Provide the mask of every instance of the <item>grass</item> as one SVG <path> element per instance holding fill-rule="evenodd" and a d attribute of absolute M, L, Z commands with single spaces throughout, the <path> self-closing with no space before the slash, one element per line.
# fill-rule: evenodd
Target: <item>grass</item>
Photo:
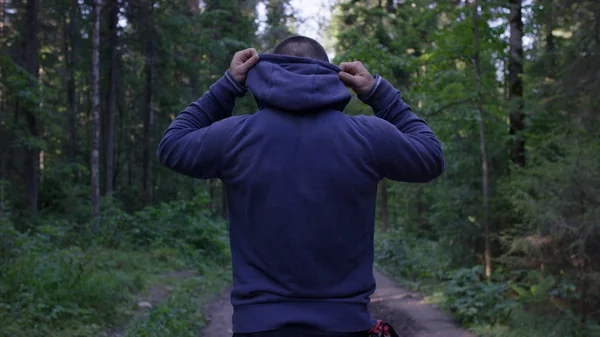
<path fill-rule="evenodd" d="M 39 337 L 43 336 L 64 337 L 97 337 L 108 329 L 126 329 L 128 336 L 148 336 L 152 333 L 166 337 L 187 335 L 184 329 L 198 332 L 203 319 L 198 319 L 202 301 L 219 290 L 228 280 L 229 253 L 226 227 L 223 222 L 212 218 L 194 201 L 182 201 L 150 207 L 130 215 L 116 207 L 106 208 L 106 213 L 96 227 L 102 230 L 93 232 L 93 222 L 80 224 L 53 218 L 41 219 L 27 231 L 18 231 L 16 225 L 8 217 L 0 215 L 0 337 Z M 148 315 L 138 316 L 137 302 L 142 294 L 154 287 L 170 287 L 169 296 Z M 192 271 L 184 275 L 172 272 L 180 270 Z"/>
<path fill-rule="evenodd" d="M 524 294 L 517 296 L 506 296 L 510 291 L 509 281 L 502 273 L 494 274 L 490 282 L 485 281 L 481 265 L 470 268 L 451 268 L 445 252 L 434 242 L 412 238 L 402 231 L 391 231 L 387 233 L 376 233 L 376 263 L 377 267 L 405 287 L 425 293 L 428 302 L 437 304 L 444 311 L 465 326 L 475 334 L 481 337 L 581 337 L 600 336 L 600 323 L 591 321 L 581 323 L 577 314 L 568 311 L 558 312 L 550 315 L 542 310 L 549 296 L 546 292 L 540 291 L 536 296 Z M 522 286 L 528 288 L 543 289 L 548 278 L 531 273 L 531 282 Z"/>
<path fill-rule="evenodd" d="M 152 308 L 151 312 L 147 315 L 137 317 L 129 326 L 123 336 L 130 337 L 177 337 L 198 336 L 198 332 L 205 326 L 205 318 L 202 311 L 202 305 L 207 298 L 207 295 L 211 295 L 219 291 L 223 285 L 229 279 L 224 277 L 223 273 L 217 269 L 210 269 L 202 276 L 180 279 L 175 279 L 171 278 L 168 283 L 174 286 L 174 290 L 167 300 L 157 306 Z"/>
<path fill-rule="evenodd" d="M 124 325 L 135 311 L 135 295 L 154 285 L 160 284 L 169 285 L 174 288 L 173 299 L 169 298 L 165 304 L 157 307 L 145 322 L 135 322 L 137 328 L 128 332 L 128 336 L 151 336 L 140 331 L 142 325 L 154 331 L 162 331 L 158 336 L 187 336 L 174 329 L 171 335 L 156 327 L 178 325 L 173 320 L 181 320 L 180 325 L 197 332 L 199 328 L 198 324 L 190 324 L 192 317 L 180 314 L 187 308 L 199 309 L 202 299 L 217 292 L 226 281 L 223 268 L 208 268 L 190 265 L 174 251 L 164 248 L 142 252 L 94 248 L 88 251 L 72 248 L 63 250 L 23 256 L 14 262 L 14 268 L 7 268 L 8 274 L 3 274 L 2 288 L 24 290 L 19 292 L 5 292 L 0 307 L 0 317 L 3 323 L 0 327 L 0 336 L 23 337 L 52 336 L 60 337 L 95 336 L 108 326 Z M 193 268 L 198 276 L 189 279 L 182 279 L 163 277 L 166 272 L 184 268 Z M 165 317 L 173 313 L 171 321 L 165 321 Z M 193 322 L 202 321 L 195 315 Z"/>

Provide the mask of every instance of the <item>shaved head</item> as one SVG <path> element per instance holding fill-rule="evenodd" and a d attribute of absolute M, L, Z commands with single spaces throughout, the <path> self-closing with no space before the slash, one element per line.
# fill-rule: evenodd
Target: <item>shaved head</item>
<path fill-rule="evenodd" d="M 319 60 L 329 62 L 328 56 L 323 46 L 313 39 L 304 36 L 296 35 L 287 38 L 281 41 L 274 47 L 272 52 L 273 54 L 293 56 L 310 58 Z"/>

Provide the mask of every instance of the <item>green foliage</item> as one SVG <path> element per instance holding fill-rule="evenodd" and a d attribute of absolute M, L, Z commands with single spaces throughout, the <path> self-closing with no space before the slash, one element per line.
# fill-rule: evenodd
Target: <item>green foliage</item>
<path fill-rule="evenodd" d="M 214 281 L 223 276 L 209 271 L 200 276 L 191 278 L 183 281 L 180 280 L 176 281 L 175 289 L 166 301 L 152 308 L 149 314 L 139 316 L 130 324 L 123 336 L 130 337 L 184 337 L 188 336 L 193 337 L 198 336 L 198 331 L 207 324 L 202 311 L 203 294 L 211 294 L 220 290 L 218 287 L 222 283 Z"/>
<path fill-rule="evenodd" d="M 599 325 L 590 320 L 582 323 L 571 309 L 563 304 L 570 300 L 578 298 L 575 285 L 567 274 L 559 278 L 536 270 L 505 270 L 498 268 L 489 281 L 485 278 L 481 264 L 470 268 L 452 268 L 451 257 L 443 254 L 447 248 L 434 241 L 414 238 L 412 234 L 400 229 L 395 229 L 385 233 L 381 232 L 376 233 L 376 265 L 391 275 L 404 285 L 433 295 L 431 299 L 461 323 L 479 335 L 488 337 L 501 336 L 505 337 L 532 336 L 560 336 L 569 337 L 592 336 L 592 332 L 598 331 Z M 560 313 L 561 320 L 551 320 Z"/>
<path fill-rule="evenodd" d="M 56 329 L 64 329 L 75 324 L 87 325 L 96 322 L 112 321 L 118 319 L 120 306 L 127 300 L 127 293 L 124 289 L 134 290 L 135 279 L 117 270 L 110 269 L 103 260 L 98 260 L 96 251 L 84 252 L 76 247 L 48 252 L 33 252 L 22 254 L 13 264 L 6 267 L 4 271 L 0 296 L 2 300 L 2 309 L 0 315 L 7 324 L 4 328 L 15 333 L 27 325 L 38 336 L 46 336 Z"/>
<path fill-rule="evenodd" d="M 214 271 L 228 264 L 229 253 L 226 238 L 227 231 L 223 223 L 210 219 L 194 201 L 181 201 L 149 208 L 131 215 L 124 212 L 116 205 L 106 201 L 106 210 L 99 224 L 99 232 L 86 235 L 91 229 L 90 223 L 81 226 L 64 221 L 48 218 L 48 223 L 31 230 L 25 234 L 19 233 L 9 221 L 1 221 L 0 239 L 7 242 L 0 251 L 2 264 L 2 277 L 0 281 L 0 335 L 25 336 L 72 335 L 87 336 L 104 326 L 120 322 L 130 314 L 126 306 L 132 299 L 132 295 L 142 289 L 153 275 L 165 270 L 192 266 L 207 277 L 204 281 L 215 278 Z M 216 290 L 205 285 L 196 289 L 202 293 Z M 187 328 L 194 329 L 195 325 Z"/>
<path fill-rule="evenodd" d="M 598 60 L 586 55 L 596 55 L 600 49 L 593 24 L 600 3 L 589 1 L 574 2 L 538 1 L 523 5 L 524 73 L 510 76 L 511 42 L 507 31 L 510 12 L 506 1 L 479 3 L 479 49 L 475 48 L 473 1 L 370 1 L 345 0 L 337 2 L 330 29 L 336 40 L 337 60 L 359 59 L 374 73 L 379 73 L 402 91 L 403 98 L 417 115 L 424 118 L 441 141 L 446 161 L 446 173 L 434 183 L 423 185 L 388 183 L 387 201 L 380 200 L 379 207 L 386 207 L 389 232 L 378 236 L 376 257 L 379 267 L 411 286 L 438 295 L 440 304 L 460 321 L 474 329 L 487 326 L 504 336 L 542 335 L 553 327 L 565 336 L 578 336 L 597 320 L 600 306 L 600 233 L 598 225 L 600 190 L 599 131 Z M 516 167 L 508 158 L 508 145 L 516 136 L 510 133 L 509 116 L 517 112 L 524 113 L 525 167 Z M 489 223 L 493 273 L 489 281 L 480 273 L 484 258 L 484 218 Z M 487 165 L 486 185 L 489 195 L 489 210 L 484 209 L 480 119 L 484 124 Z M 516 75 L 524 80 L 523 96 L 511 97 L 510 86 Z M 365 113 L 369 110 L 353 99 L 347 109 L 353 113 Z M 481 70 L 477 73 L 474 60 L 477 51 Z M 523 317 L 538 315 L 541 319 L 519 320 Z M 542 324 L 549 316 L 555 324 Z M 576 315 L 586 322 L 576 323 Z"/>
<path fill-rule="evenodd" d="M 436 242 L 416 238 L 402 229 L 395 229 L 389 232 L 385 233 L 378 232 L 376 238 L 376 263 L 382 268 L 398 277 L 407 280 L 440 279 L 443 275 L 444 271 L 448 268 L 449 260 L 444 258 Z"/>
<path fill-rule="evenodd" d="M 464 324 L 468 325 L 486 323 L 493 324 L 502 323 L 506 323 L 511 311 L 519 305 L 516 301 L 505 298 L 505 294 L 509 288 L 506 283 L 499 281 L 486 282 L 484 277 L 482 265 L 471 268 L 464 268 L 451 271 L 447 276 L 442 304 L 443 308 L 452 313 L 457 320 Z"/>
<path fill-rule="evenodd" d="M 494 325 L 487 324 L 475 325 L 470 329 L 478 336 L 485 337 L 521 337 L 525 336 L 530 337 L 583 337 L 596 336 L 600 334 L 600 324 L 589 322 L 582 324 L 576 314 L 572 312 L 566 312 L 561 315 L 560 320 L 556 317 L 539 315 L 538 313 L 520 309 L 513 311 L 507 324 L 503 325 L 498 324 Z"/>
<path fill-rule="evenodd" d="M 197 299 L 193 294 L 185 292 L 181 292 L 173 295 L 164 303 L 153 309 L 147 318 L 135 320 L 124 336 L 129 337 L 165 337 L 169 336 L 178 337 L 194 337 L 198 336 L 198 332 L 205 325 L 200 318 L 202 314 L 198 311 L 200 307 Z"/>

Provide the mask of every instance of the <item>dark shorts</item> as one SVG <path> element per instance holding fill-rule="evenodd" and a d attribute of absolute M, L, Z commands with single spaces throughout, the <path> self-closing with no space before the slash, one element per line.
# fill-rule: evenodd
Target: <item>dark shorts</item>
<path fill-rule="evenodd" d="M 329 332 L 316 330 L 313 328 L 301 326 L 289 326 L 281 329 L 261 332 L 249 333 L 234 333 L 232 337 L 368 337 L 368 331 L 358 332 Z"/>

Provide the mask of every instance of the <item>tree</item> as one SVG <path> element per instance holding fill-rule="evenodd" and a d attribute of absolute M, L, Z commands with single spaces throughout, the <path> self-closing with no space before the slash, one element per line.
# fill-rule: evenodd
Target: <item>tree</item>
<path fill-rule="evenodd" d="M 522 111 L 523 89 L 523 47 L 522 40 L 523 32 L 522 9 L 522 0 L 509 0 L 510 8 L 510 16 L 509 20 L 510 28 L 510 39 L 509 46 L 510 50 L 509 67 L 509 97 L 511 104 L 511 111 L 509 115 L 510 123 L 510 133 L 512 137 L 511 143 L 509 148 L 511 161 L 521 167 L 525 165 L 525 143 L 523 134 L 525 118 Z"/>
<path fill-rule="evenodd" d="M 91 142 L 92 146 L 91 151 L 90 171 L 91 181 L 91 189 L 92 215 L 97 219 L 100 215 L 100 207 L 99 203 L 100 199 L 99 164 L 100 140 L 100 50 L 100 16 L 101 0 L 94 0 L 93 5 L 94 18 L 92 36 L 92 85 L 93 89 L 92 98 L 92 125 Z"/>
<path fill-rule="evenodd" d="M 105 180 L 105 191 L 107 195 L 112 195 L 114 187 L 114 145 L 115 123 L 115 118 L 117 107 L 118 68 L 119 70 L 118 59 L 118 16 L 120 8 L 119 0 L 110 0 L 109 7 L 109 31 L 110 35 L 109 42 L 109 57 L 110 61 L 109 74 L 109 91 L 107 108 L 105 157 L 105 172 L 106 176 Z"/>
<path fill-rule="evenodd" d="M 75 174 L 77 174 L 76 166 L 77 146 L 77 101 L 76 78 L 77 46 L 78 40 L 77 36 L 79 8 L 78 0 L 70 0 L 70 6 L 69 15 L 65 17 L 65 21 L 63 25 L 64 52 L 64 56 L 67 72 L 67 82 L 66 86 L 67 100 L 68 127 L 69 131 L 69 162 L 73 165 Z M 69 23 L 65 22 L 68 17 Z"/>
<path fill-rule="evenodd" d="M 22 103 L 21 113 L 26 121 L 29 134 L 30 140 L 26 146 L 24 157 L 24 173 L 27 198 L 27 203 L 30 214 L 34 216 L 38 214 L 38 166 L 39 168 L 38 122 L 35 113 L 34 103 L 30 101 Z M 22 44 L 22 64 L 24 69 L 27 73 L 29 85 L 29 89 L 32 95 L 36 90 L 38 74 L 38 55 L 39 51 L 38 30 L 38 7 L 39 5 L 37 0 L 28 0 L 25 15 L 25 32 Z"/>
<path fill-rule="evenodd" d="M 151 147 L 153 143 L 154 105 L 154 89 L 153 85 L 154 79 L 154 0 L 149 0 L 145 7 L 144 5 L 146 16 L 146 46 L 144 59 L 145 65 L 145 92 L 143 109 L 144 119 L 144 128 L 143 141 L 144 145 L 143 156 L 143 175 L 144 197 L 144 205 L 150 205 L 153 198 L 152 166 L 154 155 L 154 151 Z"/>
<path fill-rule="evenodd" d="M 484 237 L 485 276 L 490 280 L 492 271 L 491 254 L 489 219 L 489 186 L 488 159 L 486 145 L 486 139 L 483 103 L 481 78 L 480 45 L 479 20 L 479 9 L 477 0 L 474 0 L 472 5 L 473 7 L 473 34 L 475 49 L 473 61 L 475 66 L 477 103 L 481 158 L 482 178 L 483 217 Z"/>
<path fill-rule="evenodd" d="M 262 48 L 265 50 L 269 50 L 273 48 L 277 42 L 287 37 L 292 33 L 290 16 L 287 12 L 291 10 L 290 0 L 265 0 L 264 2 L 266 7 L 267 17 L 265 30 L 260 39 L 262 43 Z"/>

